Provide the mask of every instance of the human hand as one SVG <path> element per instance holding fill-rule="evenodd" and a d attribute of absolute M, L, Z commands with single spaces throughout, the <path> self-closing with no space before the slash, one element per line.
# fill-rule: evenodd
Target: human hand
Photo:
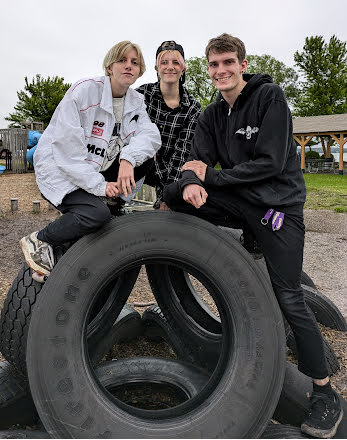
<path fill-rule="evenodd" d="M 184 188 L 183 193 L 183 199 L 188 203 L 192 204 L 195 208 L 199 209 L 205 203 L 208 196 L 208 194 L 204 188 L 199 185 L 195 184 L 189 184 Z"/>
<path fill-rule="evenodd" d="M 107 197 L 112 198 L 118 197 L 119 193 L 119 190 L 116 182 L 107 182 L 106 184 L 106 188 L 105 192 Z"/>
<path fill-rule="evenodd" d="M 121 159 L 120 164 L 119 170 L 118 174 L 117 185 L 121 193 L 123 193 L 127 198 L 129 192 L 130 195 L 133 191 L 132 186 L 135 190 L 136 184 L 134 178 L 134 169 L 131 163 L 124 159 Z"/>
<path fill-rule="evenodd" d="M 159 208 L 159 210 L 170 210 L 168 206 L 167 206 L 165 202 L 161 202 Z"/>
<path fill-rule="evenodd" d="M 206 173 L 207 165 L 201 161 L 194 160 L 186 163 L 182 166 L 182 171 L 190 170 L 194 172 L 199 179 L 203 182 L 205 181 L 205 177 Z"/>

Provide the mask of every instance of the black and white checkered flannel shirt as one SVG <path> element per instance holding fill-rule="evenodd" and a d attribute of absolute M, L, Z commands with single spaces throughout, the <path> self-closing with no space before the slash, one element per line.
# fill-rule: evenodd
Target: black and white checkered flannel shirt
<path fill-rule="evenodd" d="M 152 122 L 156 124 L 161 134 L 162 145 L 156 156 L 154 178 L 149 179 L 154 183 L 157 194 L 157 198 L 161 201 L 164 186 L 178 180 L 181 176 L 181 168 L 186 161 L 189 155 L 198 117 L 201 112 L 201 106 L 186 90 L 183 86 L 180 86 L 180 94 L 181 98 L 179 107 L 172 109 L 166 104 L 160 90 L 159 82 L 141 85 L 136 90 L 144 95 L 145 102 L 148 114 Z"/>

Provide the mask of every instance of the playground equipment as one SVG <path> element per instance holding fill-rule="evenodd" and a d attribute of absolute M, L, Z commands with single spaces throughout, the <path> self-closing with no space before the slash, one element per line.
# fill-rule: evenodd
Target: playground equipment
<path fill-rule="evenodd" d="M 41 132 L 37 131 L 30 130 L 29 133 L 28 138 L 29 142 L 28 143 L 28 147 L 30 147 L 27 152 L 26 154 L 26 158 L 29 163 L 29 164 L 33 166 L 33 156 L 35 151 L 37 147 L 38 142 L 42 134 Z"/>
<path fill-rule="evenodd" d="M 26 157 L 28 149 L 31 150 L 36 146 L 38 141 L 42 134 L 40 131 L 20 128 L 10 128 L 8 129 L 0 129 L 0 157 L 6 161 L 5 164 L 6 169 L 14 173 L 24 173 L 28 171 L 27 161 L 27 157 Z M 35 153 L 33 150 L 31 154 Z"/>

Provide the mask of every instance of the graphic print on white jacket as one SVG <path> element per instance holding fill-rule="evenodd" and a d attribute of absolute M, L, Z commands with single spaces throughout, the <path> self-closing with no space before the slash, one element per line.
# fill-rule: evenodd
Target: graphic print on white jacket
<path fill-rule="evenodd" d="M 56 109 L 48 126 L 41 137 L 34 155 L 34 164 L 37 184 L 42 194 L 52 203 L 56 206 L 61 203 L 65 195 L 79 188 L 98 196 L 105 196 L 106 183 L 104 177 L 99 172 L 104 159 L 104 155 L 114 127 L 115 121 L 112 104 L 112 94 L 109 76 L 83 79 L 72 85 Z M 134 90 L 129 88 L 125 96 L 124 109 L 120 132 L 120 136 L 125 145 L 121 150 L 120 159 L 127 159 L 135 168 L 154 156 L 161 146 L 161 139 L 159 131 L 155 124 L 151 122 L 147 114 L 143 96 Z"/>

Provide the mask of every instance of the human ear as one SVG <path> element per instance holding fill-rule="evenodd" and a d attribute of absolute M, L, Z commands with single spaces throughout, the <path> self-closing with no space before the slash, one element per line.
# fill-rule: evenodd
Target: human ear
<path fill-rule="evenodd" d="M 244 73 L 246 71 L 248 64 L 248 62 L 245 58 L 241 64 L 242 69 L 242 73 Z"/>

